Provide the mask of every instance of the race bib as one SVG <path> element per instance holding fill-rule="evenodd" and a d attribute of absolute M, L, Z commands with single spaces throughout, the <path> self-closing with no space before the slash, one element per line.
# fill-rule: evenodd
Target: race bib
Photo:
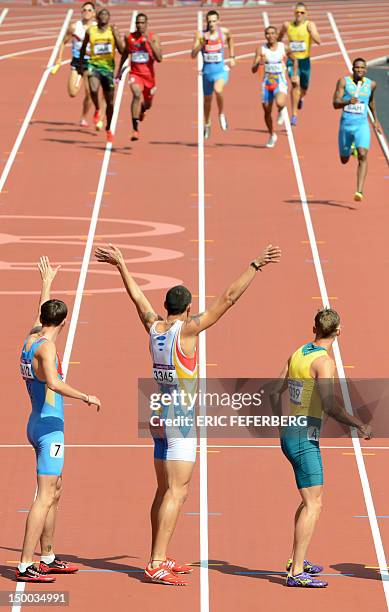
<path fill-rule="evenodd" d="M 217 63 L 222 62 L 222 53 L 205 53 L 204 56 L 204 62 L 207 63 Z"/>
<path fill-rule="evenodd" d="M 97 55 L 103 55 L 112 54 L 112 44 L 109 42 L 105 43 L 96 43 L 94 46 L 94 54 Z"/>
<path fill-rule="evenodd" d="M 302 401 L 303 383 L 302 381 L 296 380 L 288 380 L 288 385 L 290 401 L 294 404 L 297 405 L 301 405 Z"/>
<path fill-rule="evenodd" d="M 149 53 L 144 51 L 137 51 L 131 54 L 131 62 L 138 63 L 147 63 L 149 60 Z"/>
<path fill-rule="evenodd" d="M 310 441 L 314 441 L 318 442 L 319 440 L 320 435 L 320 431 L 319 427 L 315 426 L 309 426 L 307 429 L 307 439 Z"/>
<path fill-rule="evenodd" d="M 161 384 L 172 385 L 177 384 L 177 374 L 175 370 L 174 366 L 171 366 L 159 364 L 153 364 L 153 376 L 156 381 Z"/>
<path fill-rule="evenodd" d="M 265 63 L 265 71 L 266 73 L 275 74 L 279 74 L 283 72 L 283 66 L 281 62 L 276 62 L 278 63 Z"/>
<path fill-rule="evenodd" d="M 365 104 L 362 102 L 361 102 L 353 104 L 349 104 L 344 107 L 344 111 L 349 113 L 358 114 L 364 114 L 365 110 Z"/>
<path fill-rule="evenodd" d="M 31 363 L 21 362 L 20 365 L 21 374 L 24 379 L 29 380 L 33 380 L 34 378 L 32 371 L 32 367 Z"/>
<path fill-rule="evenodd" d="M 290 44 L 290 48 L 292 52 L 305 52 L 306 50 L 306 45 L 305 41 L 291 41 Z"/>
<path fill-rule="evenodd" d="M 64 444 L 59 442 L 52 442 L 50 446 L 50 457 L 54 458 L 61 459 L 64 457 Z"/>

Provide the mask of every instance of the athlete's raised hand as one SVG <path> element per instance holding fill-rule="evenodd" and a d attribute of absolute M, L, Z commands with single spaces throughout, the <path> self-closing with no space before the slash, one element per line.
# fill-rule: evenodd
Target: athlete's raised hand
<path fill-rule="evenodd" d="M 88 405 L 89 406 L 93 405 L 97 407 L 97 411 L 99 411 L 101 406 L 101 401 L 96 396 L 88 395 L 87 394 L 87 398 L 85 401 Z"/>
<path fill-rule="evenodd" d="M 279 263 L 281 256 L 281 250 L 278 246 L 274 246 L 270 244 L 264 250 L 254 261 L 257 266 L 261 268 L 265 266 L 270 263 Z"/>
<path fill-rule="evenodd" d="M 51 265 L 48 256 L 41 256 L 38 264 L 38 268 L 41 276 L 42 282 L 43 283 L 51 284 L 61 266 L 60 265 L 54 268 Z"/>
<path fill-rule="evenodd" d="M 117 266 L 124 263 L 124 259 L 122 254 L 120 250 L 116 247 L 109 243 L 109 248 L 100 248 L 100 247 L 95 250 L 95 255 L 98 261 L 106 263 Z"/>
<path fill-rule="evenodd" d="M 362 424 L 358 429 L 362 437 L 367 440 L 372 438 L 372 427 L 368 424 Z"/>

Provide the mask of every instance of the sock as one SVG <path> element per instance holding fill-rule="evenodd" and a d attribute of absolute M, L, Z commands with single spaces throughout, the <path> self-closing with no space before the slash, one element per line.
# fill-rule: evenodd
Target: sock
<path fill-rule="evenodd" d="M 132 118 L 133 129 L 134 131 L 138 131 L 138 129 L 139 119 L 137 118 Z"/>
<path fill-rule="evenodd" d="M 55 555 L 54 553 L 50 555 L 44 556 L 43 554 L 40 559 L 43 563 L 48 564 L 52 563 L 55 559 Z"/>
<path fill-rule="evenodd" d="M 33 561 L 28 563 L 19 563 L 18 566 L 19 571 L 23 573 L 26 571 L 29 566 L 34 565 Z"/>

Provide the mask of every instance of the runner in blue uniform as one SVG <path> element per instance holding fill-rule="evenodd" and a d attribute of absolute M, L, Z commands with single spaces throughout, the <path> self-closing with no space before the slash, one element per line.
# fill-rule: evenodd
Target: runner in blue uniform
<path fill-rule="evenodd" d="M 228 29 L 219 25 L 219 15 L 217 11 L 212 10 L 207 13 L 206 18 L 207 28 L 204 32 L 196 34 L 194 45 L 191 54 L 192 58 L 196 58 L 200 51 L 203 56 L 203 67 L 202 71 L 203 79 L 204 103 L 204 136 L 207 140 L 210 135 L 211 125 L 210 118 L 212 98 L 213 93 L 215 93 L 218 107 L 219 117 L 219 123 L 222 130 L 227 130 L 228 124 L 224 112 L 224 102 L 223 91 L 229 77 L 229 68 L 225 64 L 225 43 L 227 43 L 229 51 L 230 65 L 235 66 L 234 46 L 232 37 Z"/>
<path fill-rule="evenodd" d="M 340 157 L 342 164 L 348 163 L 354 147 L 358 157 L 357 188 L 354 197 L 354 201 L 362 201 L 364 185 L 367 173 L 367 157 L 370 144 L 370 130 L 368 116 L 368 107 L 373 115 L 375 130 L 381 132 L 376 113 L 374 96 L 376 89 L 376 83 L 365 76 L 367 71 L 366 61 L 362 58 L 356 58 L 353 62 L 353 68 L 352 77 L 346 76 L 338 80 L 333 99 L 333 105 L 335 109 L 342 109 L 338 140 Z"/>
<path fill-rule="evenodd" d="M 77 571 L 76 567 L 56 557 L 53 550 L 53 543 L 57 506 L 61 494 L 62 474 L 64 459 L 64 421 L 63 396 L 82 400 L 89 405 L 94 405 L 100 408 L 100 400 L 96 397 L 80 392 L 64 382 L 59 358 L 56 352 L 56 339 L 66 323 L 67 308 L 63 301 L 50 299 L 51 286 L 59 267 L 52 269 L 47 257 L 42 257 L 38 265 L 42 281 L 42 286 L 38 317 L 23 346 L 20 365 L 21 374 L 26 384 L 32 407 L 32 411 L 27 425 L 27 436 L 36 453 L 37 469 L 37 492 L 27 519 L 21 561 L 16 571 L 17 581 L 36 582 L 54 582 L 53 573 L 73 573 Z M 34 567 L 33 556 L 39 541 L 41 548 L 41 556 L 39 568 Z"/>

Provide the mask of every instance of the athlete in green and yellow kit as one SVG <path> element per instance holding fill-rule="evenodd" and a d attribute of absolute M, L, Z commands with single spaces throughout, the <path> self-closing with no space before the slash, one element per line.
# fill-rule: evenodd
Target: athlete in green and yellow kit
<path fill-rule="evenodd" d="M 90 46 L 88 65 L 88 76 L 91 96 L 95 109 L 94 121 L 98 130 L 102 128 L 102 121 L 100 116 L 99 93 L 100 86 L 102 88 L 106 103 L 106 125 L 107 141 L 113 143 L 113 135 L 110 129 L 114 105 L 114 84 L 115 50 L 117 49 L 121 55 L 124 49 L 120 34 L 114 25 L 109 25 L 110 15 L 108 10 L 104 8 L 97 13 L 97 24 L 92 26 L 87 31 L 80 52 L 80 59 L 82 64 L 84 59 L 88 45 Z M 81 75 L 81 68 L 78 70 Z"/>
<path fill-rule="evenodd" d="M 319 45 L 321 41 L 317 28 L 314 22 L 306 19 L 307 11 L 306 5 L 302 2 L 298 2 L 295 7 L 295 13 L 294 20 L 289 22 L 284 22 L 279 33 L 278 40 L 281 41 L 286 33 L 289 41 L 289 46 L 294 56 L 298 61 L 298 73 L 300 80 L 300 85 L 291 89 L 292 112 L 291 125 L 294 126 L 297 124 L 297 110 L 303 108 L 303 99 L 307 92 L 309 84 L 311 66 L 310 61 L 311 47 L 312 41 Z M 288 60 L 287 64 L 290 78 L 294 75 L 293 68 L 293 63 Z"/>
<path fill-rule="evenodd" d="M 287 564 L 287 586 L 296 587 L 326 587 L 328 583 L 313 577 L 324 569 L 306 560 L 305 556 L 319 516 L 322 504 L 323 472 L 319 443 L 321 423 L 324 412 L 339 422 L 355 428 L 368 440 L 371 436 L 371 427 L 362 423 L 358 418 L 347 412 L 343 406 L 335 403 L 334 396 L 334 384 L 335 364 L 329 352 L 340 331 L 340 317 L 333 309 L 325 308 L 316 314 L 313 331 L 315 335 L 314 341 L 303 345 L 294 352 L 283 369 L 278 387 L 271 395 L 273 411 L 280 415 L 282 411 L 281 395 L 288 388 L 292 416 L 306 416 L 306 426 L 287 426 L 281 430 L 281 447 L 284 454 L 292 465 L 296 481 L 302 500 L 295 515 L 294 541 L 291 558 Z"/>

